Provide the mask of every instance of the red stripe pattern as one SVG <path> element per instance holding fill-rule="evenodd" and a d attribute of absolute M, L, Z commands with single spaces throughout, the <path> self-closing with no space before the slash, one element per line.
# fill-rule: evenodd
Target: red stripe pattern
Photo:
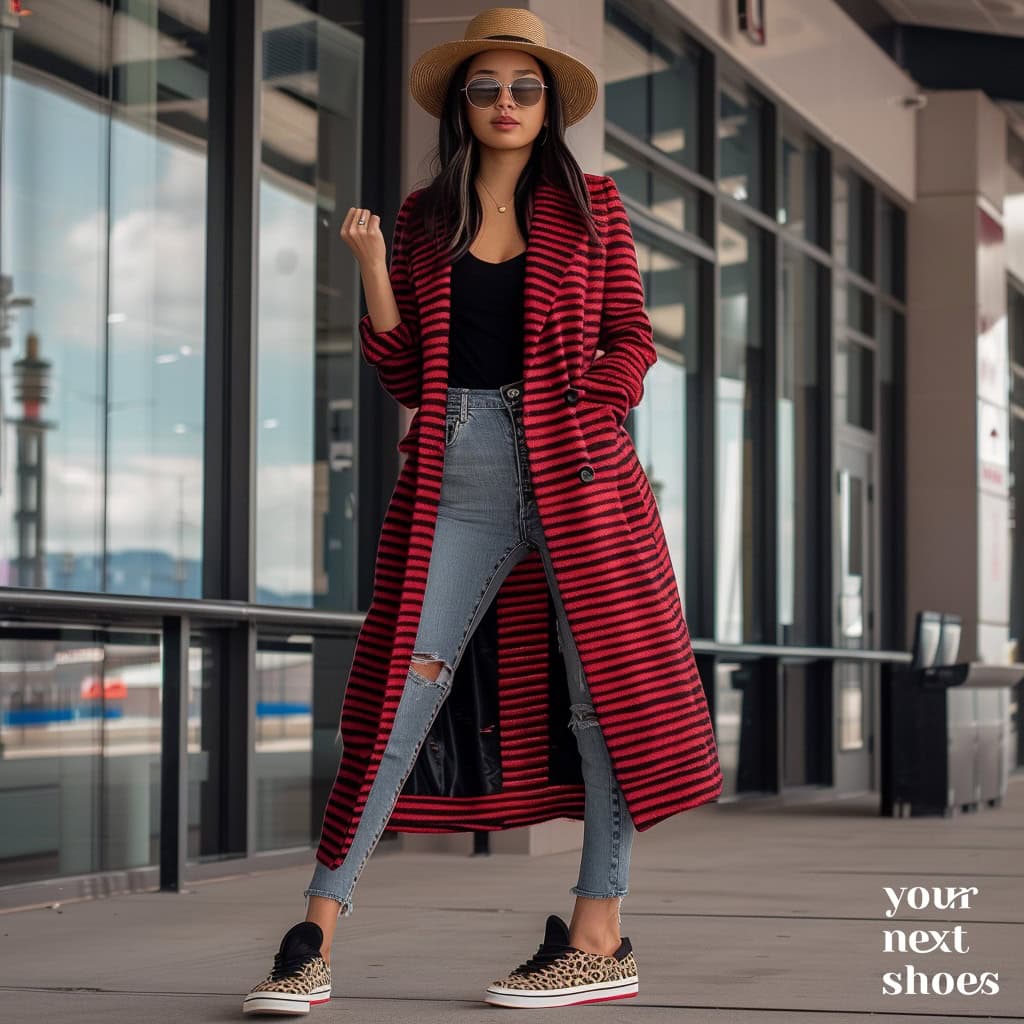
<path fill-rule="evenodd" d="M 613 178 L 586 176 L 601 244 L 592 241 L 565 191 L 544 180 L 537 185 L 528 242 L 524 288 L 524 427 L 538 508 L 566 612 L 616 776 L 637 830 L 644 831 L 672 814 L 718 799 L 724 785 L 714 733 L 655 499 L 624 423 L 628 411 L 643 399 L 643 378 L 657 358 L 629 220 Z M 332 869 L 344 861 L 392 728 L 411 659 L 427 577 L 444 465 L 451 262 L 434 247 L 412 215 L 418 190 L 401 205 L 392 242 L 390 275 L 402 321 L 390 331 L 376 332 L 367 314 L 359 323 L 361 350 L 385 389 L 401 404 L 418 410 L 398 448 L 407 453 L 380 531 L 372 601 L 359 635 L 341 712 L 342 756 L 325 811 L 317 859 Z M 387 829 L 432 833 L 512 828 L 560 817 L 583 819 L 584 786 L 552 783 L 548 776 L 548 592 L 539 552 L 533 552 L 508 575 L 496 596 L 502 785 L 500 792 L 472 797 L 399 795 Z"/>

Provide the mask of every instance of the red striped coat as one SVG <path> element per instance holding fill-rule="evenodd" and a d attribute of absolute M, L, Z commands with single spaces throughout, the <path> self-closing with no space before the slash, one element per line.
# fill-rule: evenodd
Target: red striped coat
<path fill-rule="evenodd" d="M 718 799 L 723 783 L 716 743 L 656 502 L 623 420 L 644 394 L 643 378 L 657 358 L 629 221 L 613 178 L 587 174 L 592 206 L 602 245 L 592 242 L 564 190 L 543 180 L 537 185 L 528 241 L 524 288 L 523 420 L 536 501 L 572 632 L 613 767 L 637 830 L 642 831 L 672 814 Z M 444 466 L 451 261 L 434 247 L 411 215 L 418 191 L 411 192 L 399 211 L 391 250 L 390 277 L 403 321 L 390 331 L 375 332 L 367 314 L 359 323 L 362 352 L 391 396 L 417 412 L 398 448 L 407 454 L 380 532 L 372 600 L 359 635 L 341 712 L 342 755 L 324 816 L 317 860 L 334 869 L 346 856 L 386 745 L 409 670 L 428 571 Z M 506 829 L 560 817 L 583 820 L 584 791 L 551 601 L 539 553 L 535 550 L 510 572 L 459 661 L 451 692 L 398 799 L 387 827 L 392 831 L 433 832 Z"/>

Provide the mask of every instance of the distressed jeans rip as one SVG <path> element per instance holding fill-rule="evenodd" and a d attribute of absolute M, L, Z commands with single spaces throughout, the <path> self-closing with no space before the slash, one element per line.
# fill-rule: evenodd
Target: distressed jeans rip
<path fill-rule="evenodd" d="M 446 687 L 453 674 L 453 669 L 451 665 L 438 655 L 415 653 L 411 656 L 413 665 L 420 664 L 426 665 L 440 663 L 442 667 L 435 680 L 420 673 L 411 664 L 407 678 L 418 684 L 439 687 Z"/>
<path fill-rule="evenodd" d="M 571 716 L 568 725 L 575 732 L 586 728 L 590 728 L 598 726 L 598 721 L 593 704 L 582 704 L 572 704 L 570 708 L 571 712 Z"/>

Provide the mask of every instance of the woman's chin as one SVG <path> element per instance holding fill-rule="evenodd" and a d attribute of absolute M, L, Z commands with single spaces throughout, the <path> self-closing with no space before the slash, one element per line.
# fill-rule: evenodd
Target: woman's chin
<path fill-rule="evenodd" d="M 478 136 L 478 140 L 481 144 L 493 149 L 505 151 L 522 149 L 532 147 L 535 137 L 525 140 L 521 131 L 497 130 L 492 129 L 483 136 Z"/>

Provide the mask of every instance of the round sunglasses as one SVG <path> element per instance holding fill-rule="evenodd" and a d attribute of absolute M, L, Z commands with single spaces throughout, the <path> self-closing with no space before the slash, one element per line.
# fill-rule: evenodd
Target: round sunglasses
<path fill-rule="evenodd" d="M 535 77 L 523 76 L 510 83 L 502 83 L 495 78 L 483 77 L 474 79 L 459 91 L 465 92 L 468 100 L 474 107 L 485 108 L 493 106 L 499 99 L 504 84 L 508 84 L 513 101 L 520 106 L 532 106 L 538 103 L 547 86 Z"/>

